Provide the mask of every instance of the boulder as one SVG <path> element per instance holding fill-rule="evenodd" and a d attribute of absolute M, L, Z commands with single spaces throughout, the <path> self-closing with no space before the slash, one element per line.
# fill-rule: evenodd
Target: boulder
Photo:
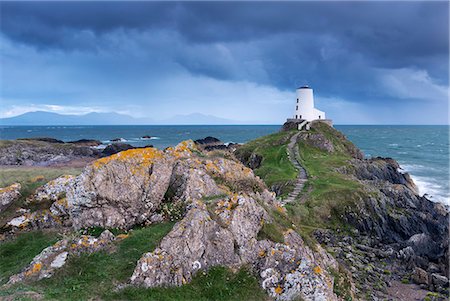
<path fill-rule="evenodd" d="M 431 275 L 431 280 L 432 284 L 436 286 L 437 287 L 447 288 L 449 285 L 449 279 L 446 277 L 445 276 L 434 273 L 432 274 Z"/>
<path fill-rule="evenodd" d="M 7 209 L 10 205 L 21 197 L 20 188 L 21 190 L 21 184 L 19 183 L 15 183 L 5 188 L 0 188 L 0 213 Z"/>
<path fill-rule="evenodd" d="M 428 273 L 424 270 L 418 267 L 416 267 L 412 275 L 412 280 L 417 284 L 423 284 L 428 285 L 429 283 Z"/>
<path fill-rule="evenodd" d="M 102 155 L 105 156 L 109 156 L 123 151 L 135 148 L 135 147 L 129 144 L 123 143 L 114 143 L 109 145 L 102 151 Z"/>
<path fill-rule="evenodd" d="M 127 228 L 145 221 L 151 217 L 157 210 L 169 186 L 174 160 L 171 156 L 167 156 L 161 151 L 154 148 L 144 148 L 127 150 L 105 158 L 99 159 L 87 167 L 81 175 L 77 177 L 74 183 L 67 193 L 67 198 L 71 219 L 75 228 L 89 227 L 91 226 Z"/>

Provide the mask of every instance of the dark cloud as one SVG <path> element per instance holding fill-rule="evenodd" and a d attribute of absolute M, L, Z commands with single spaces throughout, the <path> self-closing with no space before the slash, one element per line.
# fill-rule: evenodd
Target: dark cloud
<path fill-rule="evenodd" d="M 321 88 L 322 97 L 340 97 L 353 102 L 366 103 L 378 102 L 402 104 L 408 99 L 422 99 L 404 91 L 418 83 L 426 83 L 434 92 L 435 98 L 442 98 L 442 87 L 448 84 L 448 18 L 448 2 L 203 2 L 1 2 L 1 36 L 15 45 L 24 45 L 36 50 L 35 57 L 45 56 L 53 65 L 64 63 L 64 70 L 77 80 L 89 78 L 93 84 L 117 87 L 122 83 L 137 86 L 148 80 L 185 72 L 193 76 L 201 76 L 229 82 L 251 82 L 261 85 L 272 86 L 282 91 L 290 91 L 299 84 L 307 83 Z M 11 80 L 1 80 L 9 83 L 4 93 L 17 94 Z M 10 68 L 17 68 L 18 58 Z M 386 86 L 393 90 L 386 93 Z"/>

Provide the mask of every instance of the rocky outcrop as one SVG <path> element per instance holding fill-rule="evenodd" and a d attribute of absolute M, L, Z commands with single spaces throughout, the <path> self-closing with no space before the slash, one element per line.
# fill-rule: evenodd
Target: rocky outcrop
<path fill-rule="evenodd" d="M 97 238 L 92 236 L 84 235 L 70 239 L 64 239 L 57 242 L 53 245 L 46 248 L 39 254 L 33 258 L 32 262 L 28 265 L 19 273 L 10 277 L 8 284 L 13 284 L 25 281 L 36 281 L 45 278 L 50 278 L 56 271 L 65 265 L 69 257 L 83 253 L 92 253 L 106 248 L 116 239 L 110 231 L 106 230 Z"/>
<path fill-rule="evenodd" d="M 15 183 L 5 188 L 0 188 L 0 213 L 7 209 L 11 204 L 20 198 L 21 194 L 20 192 L 21 188 L 21 184 L 19 183 Z"/>
<path fill-rule="evenodd" d="M 75 144 L 63 143 L 59 141 L 49 141 L 50 138 L 44 140 L 40 139 L 14 140 L 4 140 L 0 146 L 0 165 L 14 165 L 37 166 L 51 166 L 66 163 L 76 159 L 89 158 L 100 158 L 100 151 L 87 146 L 80 146 Z"/>
<path fill-rule="evenodd" d="M 173 163 L 173 158 L 164 155 L 162 151 L 152 148 L 127 150 L 112 156 L 101 159 L 88 166 L 80 176 L 76 178 L 74 184 L 67 194 L 67 199 L 70 210 L 70 217 L 75 228 L 95 226 L 127 228 L 145 222 L 157 210 L 169 185 Z"/>
<path fill-rule="evenodd" d="M 214 266 L 239 267 L 245 265 L 250 265 L 259 277 L 263 288 L 273 297 L 279 300 L 291 300 L 298 298 L 305 300 L 337 300 L 332 290 L 333 280 L 326 272 L 329 267 L 336 264 L 330 255 L 324 255 L 329 261 L 314 254 L 303 242 L 300 236 L 292 230 L 288 230 L 283 234 L 285 243 L 281 244 L 266 240 L 257 241 L 257 236 L 263 224 L 271 221 L 269 215 L 256 199 L 265 198 L 258 194 L 253 196 L 237 195 L 219 200 L 210 210 L 203 202 L 196 202 L 191 205 L 186 215 L 161 242 L 159 247 L 154 251 L 146 254 L 139 260 L 131 279 L 132 284 L 147 287 L 174 285 L 181 285 L 190 281 L 194 275 L 200 271 L 205 271 Z M 271 194 L 265 193 L 266 197 Z"/>
<path fill-rule="evenodd" d="M 38 203 L 46 201 L 50 201 L 54 202 L 65 197 L 67 191 L 70 186 L 74 181 L 75 177 L 70 175 L 65 175 L 50 181 L 44 185 L 36 189 L 35 193 L 27 199 L 27 203 Z"/>

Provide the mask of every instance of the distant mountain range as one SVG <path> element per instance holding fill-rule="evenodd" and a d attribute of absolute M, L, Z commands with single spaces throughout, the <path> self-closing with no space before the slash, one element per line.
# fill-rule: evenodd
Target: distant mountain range
<path fill-rule="evenodd" d="M 175 125 L 190 124 L 205 124 L 209 125 L 218 124 L 236 124 L 240 123 L 237 121 L 221 118 L 215 116 L 196 113 L 185 115 L 177 115 L 167 119 L 156 121 L 149 118 L 135 118 L 131 116 L 114 112 L 104 113 L 90 113 L 83 115 L 65 115 L 52 112 L 40 111 L 30 112 L 10 118 L 0 118 L 0 125 L 86 125 L 132 125 L 171 124 Z"/>

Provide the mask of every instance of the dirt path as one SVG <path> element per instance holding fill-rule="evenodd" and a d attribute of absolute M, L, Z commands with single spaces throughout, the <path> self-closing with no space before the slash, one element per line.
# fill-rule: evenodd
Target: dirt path
<path fill-rule="evenodd" d="M 288 157 L 290 161 L 298 171 L 298 174 L 293 191 L 292 191 L 284 201 L 286 203 L 295 201 L 303 189 L 304 185 L 307 180 L 307 175 L 306 171 L 303 167 L 298 160 L 299 156 L 299 151 L 297 145 L 297 139 L 300 133 L 300 131 L 292 136 L 289 143 L 287 147 Z"/>

